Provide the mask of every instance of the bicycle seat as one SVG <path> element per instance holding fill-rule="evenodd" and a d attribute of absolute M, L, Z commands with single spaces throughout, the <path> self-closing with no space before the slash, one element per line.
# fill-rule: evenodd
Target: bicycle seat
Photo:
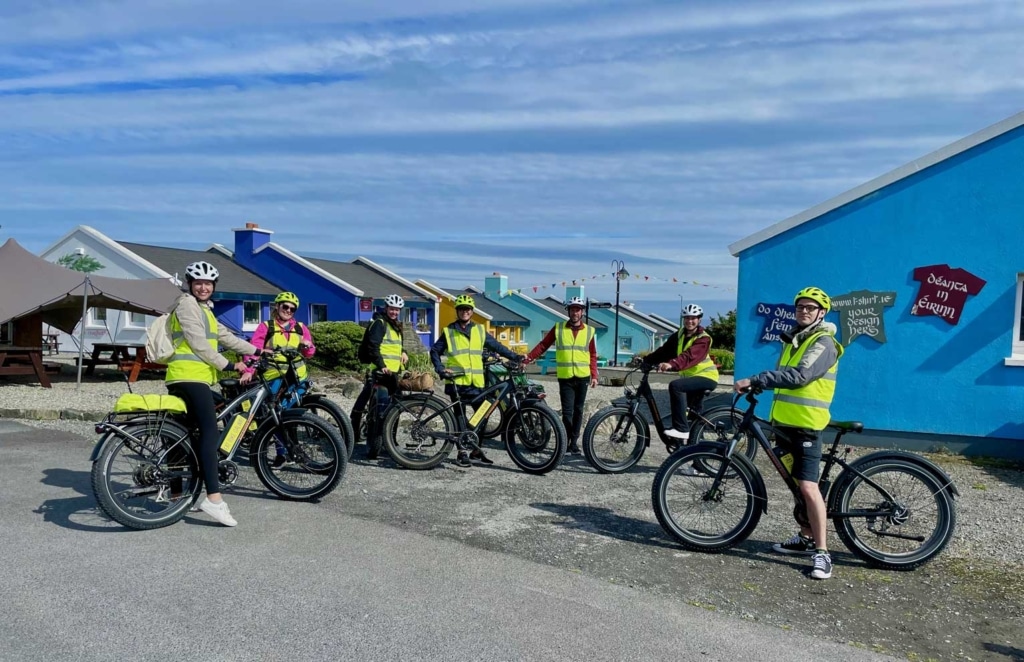
<path fill-rule="evenodd" d="M 224 389 L 233 390 L 237 390 L 241 384 L 237 378 L 225 378 L 218 381 L 219 385 Z"/>
<path fill-rule="evenodd" d="M 829 422 L 828 427 L 846 432 L 852 431 L 860 434 L 863 430 L 863 423 L 859 421 L 833 421 L 835 420 Z"/>

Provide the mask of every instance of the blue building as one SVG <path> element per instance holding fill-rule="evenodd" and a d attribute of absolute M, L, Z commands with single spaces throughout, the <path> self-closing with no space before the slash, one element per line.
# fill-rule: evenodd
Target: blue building
<path fill-rule="evenodd" d="M 839 327 L 838 336 L 844 346 L 832 414 L 835 419 L 860 419 L 872 433 L 865 443 L 925 450 L 939 446 L 967 454 L 1024 457 L 1024 324 L 1022 318 L 1024 263 L 1020 248 L 1024 195 L 1024 113 L 1020 113 L 731 245 L 730 250 L 739 260 L 736 373 L 739 378 L 776 365 L 780 352 L 777 332 L 791 320 L 787 308 L 796 292 L 809 284 L 822 288 L 833 298 L 835 311 L 827 318 Z M 766 396 L 759 413 L 766 416 L 770 399 Z"/>
<path fill-rule="evenodd" d="M 562 312 L 556 311 L 519 292 L 509 290 L 507 276 L 499 273 L 495 273 L 484 279 L 484 296 L 528 320 L 529 324 L 522 329 L 522 341 L 528 349 L 538 344 L 550 328 L 558 321 L 567 321 L 568 317 Z"/>

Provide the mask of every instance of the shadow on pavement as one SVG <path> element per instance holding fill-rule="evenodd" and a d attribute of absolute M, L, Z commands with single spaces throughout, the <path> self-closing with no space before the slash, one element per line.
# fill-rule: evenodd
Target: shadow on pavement
<path fill-rule="evenodd" d="M 552 523 L 555 525 L 575 529 L 581 529 L 624 541 L 667 548 L 678 548 L 667 539 L 658 524 L 619 515 L 608 508 L 583 505 L 573 505 L 553 503 L 531 503 L 531 507 L 547 511 L 566 518 L 568 521 Z"/>

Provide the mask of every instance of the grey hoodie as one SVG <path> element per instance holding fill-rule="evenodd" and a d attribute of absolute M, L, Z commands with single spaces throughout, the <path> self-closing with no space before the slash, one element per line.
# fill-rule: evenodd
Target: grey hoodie
<path fill-rule="evenodd" d="M 808 337 L 821 330 L 827 331 L 826 335 L 821 336 L 805 352 L 796 366 L 779 368 L 762 372 L 750 377 L 751 381 L 758 381 L 767 389 L 793 389 L 801 387 L 825 375 L 838 360 L 839 352 L 834 335 L 837 329 L 833 323 L 823 321 L 798 332 L 791 340 L 794 349 L 799 347 Z"/>
<path fill-rule="evenodd" d="M 204 314 L 200 306 L 213 307 L 211 302 L 201 303 L 189 293 L 183 293 L 177 300 L 171 312 L 176 315 L 186 341 L 194 353 L 206 363 L 223 371 L 231 364 L 228 359 L 213 349 L 206 340 Z M 241 354 L 254 355 L 258 350 L 255 346 L 235 336 L 222 324 L 218 323 L 218 338 L 220 345 Z"/>

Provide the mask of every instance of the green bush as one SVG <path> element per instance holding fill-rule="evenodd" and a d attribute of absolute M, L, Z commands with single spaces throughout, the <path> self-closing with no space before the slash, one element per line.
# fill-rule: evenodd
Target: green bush
<path fill-rule="evenodd" d="M 718 349 L 712 348 L 710 353 L 712 358 L 720 370 L 725 371 L 730 371 L 734 370 L 735 361 L 734 352 L 724 349 Z"/>
<path fill-rule="evenodd" d="M 728 311 L 726 316 L 718 315 L 705 329 L 713 339 L 713 346 L 725 350 L 735 350 L 736 338 L 736 310 Z"/>
<path fill-rule="evenodd" d="M 361 371 L 362 367 L 357 357 L 359 345 L 365 329 L 357 323 L 346 321 L 342 322 L 318 322 L 308 326 L 316 349 L 314 357 L 310 360 L 311 364 L 321 369 L 339 371 Z"/>

